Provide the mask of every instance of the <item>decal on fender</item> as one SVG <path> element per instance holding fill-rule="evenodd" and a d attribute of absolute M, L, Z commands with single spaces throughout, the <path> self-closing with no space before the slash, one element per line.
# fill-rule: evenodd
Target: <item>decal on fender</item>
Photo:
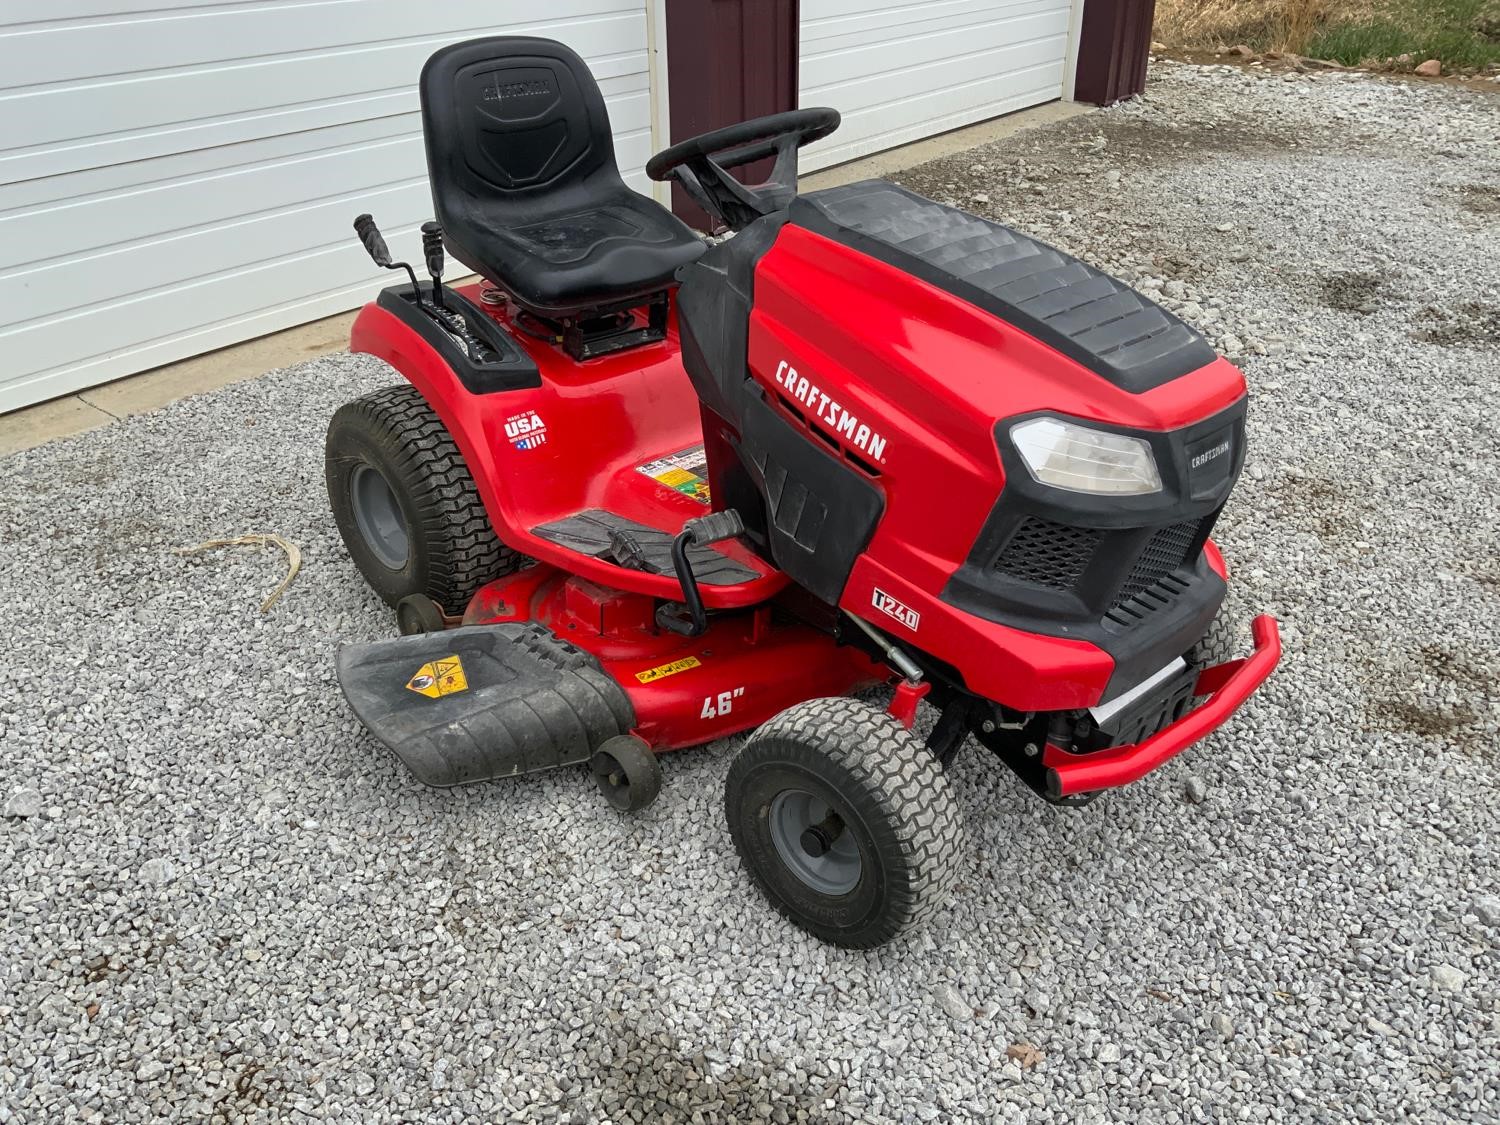
<path fill-rule="evenodd" d="M 635 673 L 636 679 L 643 684 L 648 684 L 669 676 L 701 666 L 701 662 L 697 657 L 689 656 L 674 661 Z"/>
<path fill-rule="evenodd" d="M 873 589 L 872 606 L 914 632 L 918 630 L 920 620 L 919 612 L 906 605 L 898 599 L 877 587 Z"/>
<path fill-rule="evenodd" d="M 513 414 L 505 421 L 505 433 L 507 438 L 517 450 L 525 451 L 536 448 L 545 443 L 547 439 L 547 427 L 535 410 Z"/>
<path fill-rule="evenodd" d="M 466 674 L 460 659 L 457 654 L 422 665 L 405 685 L 407 689 L 432 699 L 462 692 L 468 689 Z"/>
<path fill-rule="evenodd" d="M 706 479 L 707 469 L 704 448 L 701 444 L 638 466 L 636 470 L 666 487 L 706 504 L 710 501 L 709 485 Z"/>

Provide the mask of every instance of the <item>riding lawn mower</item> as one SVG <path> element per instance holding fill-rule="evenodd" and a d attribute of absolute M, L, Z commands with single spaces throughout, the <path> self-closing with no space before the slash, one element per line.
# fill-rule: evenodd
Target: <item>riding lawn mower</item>
<path fill-rule="evenodd" d="M 1021 233 L 877 180 L 797 194 L 797 150 L 838 127 L 835 110 L 800 108 L 678 142 L 648 161 L 649 178 L 679 183 L 715 228 L 702 236 L 620 178 L 602 94 L 580 57 L 552 40 L 498 36 L 441 48 L 421 72 L 421 103 L 436 221 L 422 228 L 429 282 L 392 255 L 368 214 L 354 224 L 375 263 L 408 274 L 358 315 L 351 348 L 383 359 L 406 380 L 341 407 L 327 431 L 327 481 L 333 513 L 355 565 L 396 614 L 400 637 L 340 649 L 337 675 L 355 714 L 425 784 L 449 787 L 583 763 L 613 807 L 638 810 L 658 796 L 661 754 L 752 730 L 727 772 L 724 811 L 747 872 L 788 919 L 824 940 L 851 947 L 877 946 L 930 916 L 946 899 L 962 852 L 961 826 L 946 770 L 972 738 L 1048 802 L 1074 806 L 1141 777 L 1221 725 L 1272 671 L 1281 652 L 1275 620 L 1255 617 L 1252 654 L 1231 660 L 1225 564 L 1209 535 L 1244 463 L 1245 379 L 1190 327 L 1119 281 Z M 483 279 L 457 288 L 441 282 L 448 254 Z M 755 185 L 730 173 L 758 161 L 771 171 Z M 935 716 L 920 738 L 913 723 L 924 701 Z"/>

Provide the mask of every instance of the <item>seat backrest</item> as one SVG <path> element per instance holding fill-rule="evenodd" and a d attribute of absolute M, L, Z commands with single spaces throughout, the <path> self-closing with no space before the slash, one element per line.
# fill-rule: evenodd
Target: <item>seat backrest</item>
<path fill-rule="evenodd" d="M 584 61 L 571 49 L 555 41 L 533 37 L 499 36 L 457 43 L 434 53 L 423 68 L 420 85 L 424 130 L 435 207 L 444 226 L 461 221 L 475 199 L 503 208 L 507 200 L 519 204 L 536 194 L 565 192 L 569 186 L 603 177 L 620 183 L 606 108 L 597 84 Z"/>

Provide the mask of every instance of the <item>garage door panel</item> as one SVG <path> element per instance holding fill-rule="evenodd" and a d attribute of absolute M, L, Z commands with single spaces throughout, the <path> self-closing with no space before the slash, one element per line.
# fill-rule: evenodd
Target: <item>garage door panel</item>
<path fill-rule="evenodd" d="M 190 329 L 173 332 L 150 341 L 136 341 L 127 349 L 14 376 L 0 384 L 0 413 L 60 395 L 73 393 L 118 378 L 121 371 L 140 371 L 351 309 L 367 299 L 375 281 L 363 278 L 355 283 L 316 293 L 298 295 L 284 302 L 246 312 L 236 312 L 221 320 L 196 324 Z"/>
<path fill-rule="evenodd" d="M 354 213 L 375 212 L 396 254 L 420 261 L 418 225 L 432 214 L 415 85 L 422 63 L 443 43 L 479 32 L 552 34 L 580 51 L 601 83 L 627 183 L 649 191 L 641 169 L 651 152 L 651 100 L 644 0 L 575 0 L 506 17 L 495 3 L 424 4 L 326 0 L 303 4 L 217 4 L 206 10 L 152 0 L 152 5 L 100 2 L 51 4 L 52 20 L 0 27 L 0 184 L 0 306 L 8 310 L 0 335 L 0 411 L 354 306 L 394 276 L 371 265 L 349 230 Z M 112 53 L 153 70 L 99 77 Z M 54 58 L 67 60 L 45 83 L 16 87 L 43 78 L 49 35 Z M 333 19 L 334 11 L 375 13 L 383 23 Z M 219 32 L 195 43 L 187 32 L 215 24 Z"/>
<path fill-rule="evenodd" d="M 858 5 L 851 15 L 834 18 L 824 18 L 803 26 L 802 57 L 807 59 L 831 52 L 868 43 L 874 38 L 906 40 L 956 27 L 971 27 L 1058 9 L 1057 0 L 950 0 L 946 3 L 906 4 L 871 10 Z"/>
<path fill-rule="evenodd" d="M 445 0 L 440 4 L 417 4 L 412 0 L 320 0 L 294 5 L 254 4 L 203 11 L 190 8 L 162 12 L 153 0 L 150 12 L 135 17 L 31 24 L 0 32 L 0 62 L 8 87 L 92 80 L 95 76 L 200 67 L 295 51 L 307 55 L 415 36 L 430 44 L 497 33 L 497 24 L 509 24 L 504 33 L 546 34 L 545 29 L 571 22 L 580 53 L 607 53 L 617 42 L 610 38 L 610 16 L 635 21 L 640 6 L 627 0 L 551 0 L 540 20 L 541 6 L 531 9 L 532 22 L 502 16 L 494 0 Z M 413 22 L 414 9 L 420 11 L 421 20 Z"/>
<path fill-rule="evenodd" d="M 803 23 L 799 59 L 799 95 L 802 106 L 830 105 L 842 112 L 842 126 L 829 140 L 808 151 L 801 164 L 807 172 L 1061 96 L 1072 6 L 1071 0 L 930 0 L 924 3 L 871 3 L 866 0 L 802 0 Z"/>
<path fill-rule="evenodd" d="M 935 90 L 925 96 L 857 111 L 845 118 L 851 123 L 850 139 L 836 145 L 825 145 L 817 152 L 823 168 L 1049 101 L 1056 88 L 1056 69 L 1050 65 L 994 78 L 986 78 L 970 86 Z"/>
<path fill-rule="evenodd" d="M 185 281 L 172 287 L 25 325 L 0 335 L 0 344 L 9 362 L 22 370 L 39 371 L 70 366 L 183 334 L 181 306 L 188 302 L 200 316 L 194 327 L 240 316 L 308 293 L 334 289 L 349 284 L 351 278 L 364 282 L 367 297 L 379 285 L 391 283 L 395 274 L 374 269 L 360 247 L 351 240 L 265 260 L 249 268 Z M 391 236 L 406 241 L 420 238 L 415 225 L 392 229 Z M 422 189 L 408 189 L 415 199 Z M 69 357 L 66 364 L 57 363 L 60 357 Z"/>
<path fill-rule="evenodd" d="M 915 83 L 949 84 L 973 78 L 976 68 L 1014 65 L 1018 59 L 1062 61 L 1068 32 L 1067 13 L 1043 12 L 998 22 L 857 47 L 808 59 L 803 87 L 812 90 L 837 89 L 849 83 L 883 83 L 887 98 L 891 92 L 890 73 L 900 72 L 905 90 Z"/>
<path fill-rule="evenodd" d="M 243 138 L 417 109 L 416 81 L 423 63 L 444 41 L 424 38 L 416 41 L 359 47 L 335 54 L 251 60 L 244 63 L 147 76 L 127 76 L 99 82 L 0 95 L 0 119 L 6 120 L 6 146 L 13 154 L 0 168 L 8 179 L 100 164 L 95 145 L 148 144 L 155 132 L 155 145 L 140 150 L 140 155 L 217 145 Z M 643 19 L 620 16 L 589 22 L 570 38 L 586 57 L 608 51 L 599 70 L 602 80 L 645 75 L 645 31 Z M 47 157 L 47 152 L 14 152 L 36 148 L 67 152 L 61 163 L 54 156 L 47 171 L 38 171 L 28 158 Z"/>
<path fill-rule="evenodd" d="M 182 179 L 151 182 L 144 186 L 77 200 L 65 182 L 57 185 L 56 196 L 67 201 L 0 216 L 0 277 L 8 269 L 37 260 L 55 261 L 76 254 L 93 254 L 120 241 L 141 242 L 238 217 L 267 213 L 331 196 L 354 196 L 362 185 L 378 185 L 410 176 L 415 168 L 425 183 L 425 153 L 418 116 L 412 113 L 406 122 L 410 130 L 405 135 L 374 142 L 341 143 L 338 130 L 326 130 L 326 137 L 313 151 L 293 158 L 247 165 Z M 635 93 L 606 102 L 612 119 L 625 133 L 618 148 L 638 166 L 649 157 L 649 93 Z M 246 261 L 260 256 L 262 243 L 245 245 Z"/>
<path fill-rule="evenodd" d="M 60 263 L 46 262 L 0 275 L 0 306 L 9 309 L 7 327 L 0 331 L 0 346 L 6 346 L 9 336 L 35 324 L 84 310 L 92 338 L 104 351 L 129 345 L 129 336 L 107 337 L 104 318 L 95 315 L 109 304 L 135 305 L 156 290 L 175 291 L 262 264 L 266 255 L 256 247 L 279 244 L 298 247 L 298 254 L 314 249 L 359 248 L 352 233 L 352 217 L 366 210 L 380 218 L 394 254 L 421 263 L 420 239 L 414 236 L 403 245 L 394 232 L 416 228 L 432 214 L 425 177 L 361 190 L 357 196 L 338 196 L 285 210 L 87 254 Z M 395 276 L 376 270 L 366 260 L 360 263 L 362 272 L 396 281 Z"/>

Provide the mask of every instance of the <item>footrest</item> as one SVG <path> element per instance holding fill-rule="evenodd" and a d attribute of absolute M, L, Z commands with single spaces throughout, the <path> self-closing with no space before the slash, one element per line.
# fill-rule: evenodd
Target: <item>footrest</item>
<path fill-rule="evenodd" d="M 473 626 L 340 648 L 336 667 L 341 687 L 358 719 L 425 784 L 441 787 L 473 783 L 587 761 L 601 743 L 634 727 L 635 715 L 623 688 L 604 672 L 594 657 L 559 639 L 540 624 L 528 623 Z"/>
<path fill-rule="evenodd" d="M 673 574 L 671 551 L 674 534 L 626 519 L 603 509 L 590 509 L 569 517 L 535 527 L 532 533 L 577 552 L 648 573 Z M 692 546 L 687 550 L 698 583 L 709 585 L 734 585 L 763 577 L 759 573 L 707 546 Z M 617 544 L 629 542 L 629 559 L 618 557 Z"/>

